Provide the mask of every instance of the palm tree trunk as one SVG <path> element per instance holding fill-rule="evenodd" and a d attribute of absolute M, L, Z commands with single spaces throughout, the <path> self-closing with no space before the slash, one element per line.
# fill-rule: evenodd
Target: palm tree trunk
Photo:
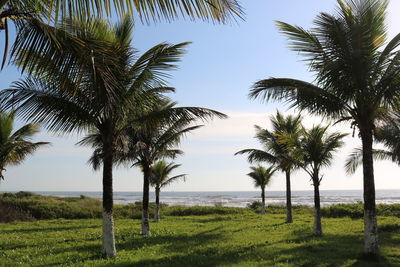
<path fill-rule="evenodd" d="M 363 189 L 364 199 L 364 252 L 370 254 L 379 255 L 379 249 L 376 212 L 375 193 L 374 175 L 373 164 L 372 146 L 373 142 L 372 131 L 372 127 L 364 129 L 360 129 L 361 139 L 362 137 L 363 155 Z"/>
<path fill-rule="evenodd" d="M 113 209 L 113 181 L 112 172 L 113 164 L 112 145 L 108 144 L 109 145 L 105 144 L 104 147 L 103 172 L 103 231 L 102 252 L 103 256 L 108 258 L 116 256 L 115 237 L 114 232 Z"/>
<path fill-rule="evenodd" d="M 286 173 L 286 202 L 287 212 L 286 223 L 291 223 L 293 222 L 292 215 L 292 211 L 291 194 L 291 187 L 290 174 L 290 170 L 288 170 L 284 173 Z"/>
<path fill-rule="evenodd" d="M 266 214 L 265 199 L 265 188 L 261 188 L 262 190 L 261 196 L 262 200 L 262 212 L 261 210 L 262 215 L 265 215 Z"/>
<path fill-rule="evenodd" d="M 160 220 L 160 202 L 159 200 L 160 190 L 159 186 L 156 186 L 155 192 L 156 198 L 156 207 L 154 217 L 154 221 L 157 222 Z"/>
<path fill-rule="evenodd" d="M 317 171 L 314 175 L 313 179 L 314 193 L 314 203 L 315 207 L 314 224 L 314 235 L 317 236 L 322 236 L 322 232 L 321 215 L 320 201 L 319 182 L 319 176 Z"/>
<path fill-rule="evenodd" d="M 150 234 L 149 213 L 148 209 L 149 205 L 149 185 L 150 173 L 150 169 L 148 165 L 144 165 L 143 168 L 144 179 L 143 188 L 143 192 L 142 211 L 141 235 L 148 235 Z"/>

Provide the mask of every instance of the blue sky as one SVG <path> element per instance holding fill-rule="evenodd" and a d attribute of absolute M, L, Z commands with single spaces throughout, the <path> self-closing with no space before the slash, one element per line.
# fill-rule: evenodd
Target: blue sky
<path fill-rule="evenodd" d="M 254 190 L 251 182 L 246 176 L 250 166 L 243 156 L 233 156 L 233 153 L 244 148 L 259 147 L 253 139 L 254 132 L 253 125 L 268 126 L 268 117 L 278 108 L 289 113 L 294 112 L 289 110 L 280 103 L 263 104 L 256 101 L 250 101 L 247 97 L 250 86 L 259 79 L 271 77 L 289 77 L 312 81 L 312 76 L 298 55 L 288 49 L 285 37 L 278 32 L 274 21 L 279 20 L 309 28 L 313 19 L 320 11 L 333 12 L 335 8 L 335 0 L 308 0 L 300 1 L 284 0 L 278 1 L 252 0 L 242 1 L 246 14 L 246 20 L 228 25 L 214 25 L 210 23 L 180 19 L 171 23 L 164 22 L 148 25 L 137 22 L 132 45 L 142 52 L 161 42 L 177 43 L 188 41 L 192 42 L 180 65 L 180 69 L 172 73 L 174 78 L 169 81 L 178 91 L 171 97 L 183 106 L 199 106 L 211 108 L 224 112 L 231 117 L 227 120 L 217 120 L 189 136 L 182 144 L 182 149 L 187 153 L 176 161 L 184 166 L 178 171 L 189 174 L 186 183 L 178 183 L 168 187 L 168 191 L 231 191 Z M 45 141 L 52 141 L 52 146 L 39 151 L 19 166 L 8 167 L 4 180 L 0 185 L 0 191 L 15 190 L 54 191 L 101 191 L 101 172 L 93 172 L 86 162 L 90 155 L 90 149 L 74 146 L 80 137 L 72 136 L 62 138 L 43 132 L 36 138 Z M 320 189 L 362 189 L 361 171 L 352 176 L 346 176 L 343 170 L 343 162 L 347 153 L 360 143 L 357 138 L 347 137 L 345 146 L 338 154 L 332 167 L 323 171 L 325 175 Z M 140 191 L 142 187 L 142 178 L 138 170 L 119 168 L 115 171 L 114 191 Z M 396 174 L 399 170 L 397 166 L 389 162 L 376 163 L 376 187 L 382 189 L 400 189 L 400 180 Z M 392 0 L 389 9 L 389 32 L 391 36 L 400 31 L 400 20 L 396 14 L 400 8 L 400 2 Z M 293 190 L 312 190 L 309 179 L 301 170 L 293 174 Z M 6 88 L 13 81 L 19 78 L 17 70 L 12 67 L 8 67 L 0 73 L 0 88 Z M 284 190 L 284 178 L 282 174 L 277 174 L 274 179 L 270 190 Z M 305 124 L 309 126 L 321 122 L 319 118 L 310 117 L 305 114 Z M 332 130 L 349 131 L 349 125 L 342 125 Z M 1 37 L 1 45 L 5 38 Z"/>

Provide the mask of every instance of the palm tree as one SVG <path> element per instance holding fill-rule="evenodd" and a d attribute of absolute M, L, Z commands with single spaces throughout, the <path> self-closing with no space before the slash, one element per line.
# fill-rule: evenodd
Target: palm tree
<path fill-rule="evenodd" d="M 256 166 L 258 167 L 250 167 L 252 171 L 250 173 L 246 174 L 253 179 L 254 184 L 256 188 L 259 187 L 261 188 L 262 208 L 262 215 L 266 215 L 265 196 L 265 187 L 269 185 L 271 181 L 271 179 L 276 170 L 277 169 L 273 166 L 268 167 L 270 168 L 266 168 L 260 165 Z"/>
<path fill-rule="evenodd" d="M 17 111 L 22 117 L 44 125 L 48 130 L 66 133 L 90 133 L 97 132 L 99 135 L 90 135 L 80 142 L 85 144 L 93 137 L 100 144 L 101 156 L 99 163 L 103 168 L 103 255 L 111 257 L 116 255 L 113 221 L 113 167 L 118 148 L 125 143 L 124 126 L 131 110 L 150 101 L 154 98 L 158 99 L 160 93 L 172 89 L 165 86 L 166 71 L 176 68 L 175 64 L 180 58 L 187 43 L 182 43 L 177 45 L 161 44 L 154 47 L 135 60 L 137 54 L 130 46 L 133 22 L 127 17 L 117 25 L 112 26 L 101 20 L 97 20 L 81 25 L 81 29 L 77 30 L 78 38 L 86 42 L 87 49 L 78 53 L 75 49 L 63 51 L 64 56 L 69 59 L 69 76 L 65 77 L 65 73 L 53 66 L 46 72 L 34 72 L 34 76 L 15 83 L 12 88 L 2 92 L 2 97 L 9 107 L 15 105 Z M 53 61 L 37 51 L 38 62 Z M 82 79 L 75 78 L 75 72 L 80 72 Z"/>
<path fill-rule="evenodd" d="M 14 112 L 8 113 L 2 112 L 0 115 L 0 181 L 4 179 L 4 171 L 6 171 L 5 167 L 9 165 L 16 165 L 21 164 L 24 159 L 29 155 L 34 153 L 37 149 L 45 145 L 50 144 L 47 142 L 31 142 L 30 140 L 33 135 L 39 132 L 39 127 L 35 124 L 27 124 L 17 130 L 13 132 L 13 126 L 15 114 Z"/>
<path fill-rule="evenodd" d="M 161 189 L 180 179 L 185 180 L 186 175 L 184 174 L 177 175 L 170 177 L 171 172 L 175 169 L 181 166 L 180 164 L 168 163 L 162 160 L 154 163 L 150 169 L 151 176 L 150 174 L 150 185 L 155 187 L 156 203 L 156 208 L 154 216 L 154 222 L 158 222 L 160 218 L 160 193 Z"/>
<path fill-rule="evenodd" d="M 132 164 L 132 166 L 140 166 L 143 173 L 143 200 L 142 229 L 141 233 L 144 235 L 149 235 L 150 231 L 148 205 L 149 207 L 149 193 L 151 173 L 151 167 L 156 161 L 167 158 L 174 158 L 184 152 L 176 148 L 180 143 L 181 139 L 188 133 L 201 127 L 203 125 L 194 125 L 195 121 L 199 119 L 205 120 L 214 116 L 225 119 L 226 115 L 212 110 L 194 107 L 174 107 L 175 103 L 165 102 L 161 102 L 138 117 L 143 117 L 141 125 L 137 123 L 126 128 L 127 135 L 129 136 L 129 148 L 126 154 L 121 156 L 120 161 Z"/>
<path fill-rule="evenodd" d="M 348 134 L 334 133 L 329 134 L 327 131 L 329 126 L 323 127 L 318 125 L 313 127 L 309 130 L 304 130 L 304 131 L 297 145 L 295 144 L 296 150 L 295 152 L 297 160 L 297 164 L 309 174 L 314 188 L 314 203 L 315 207 L 314 226 L 314 235 L 318 236 L 322 236 L 321 212 L 320 207 L 320 198 L 319 187 L 323 177 L 320 173 L 321 168 L 330 166 L 333 158 L 333 153 L 345 143 L 341 140 Z"/>
<path fill-rule="evenodd" d="M 235 0 L 201 0 L 197 1 L 181 0 L 176 1 L 168 0 L 160 0 L 156 1 L 148 0 L 143 0 L 139 1 L 133 0 L 57 0 L 53 1 L 41 0 L 6 0 L 0 2 L 0 31 L 5 31 L 5 39 L 4 52 L 1 67 L 2 69 L 7 58 L 9 43 L 9 21 L 13 22 L 16 27 L 16 40 L 11 50 L 11 55 L 18 57 L 21 51 L 35 51 L 36 47 L 40 47 L 47 53 L 55 55 L 66 46 L 77 46 L 78 50 L 81 43 L 76 39 L 72 41 L 75 43 L 65 43 L 64 39 L 68 32 L 59 33 L 54 27 L 63 26 L 71 17 L 85 23 L 88 18 L 95 17 L 110 16 L 114 14 L 121 16 L 129 13 L 132 17 L 135 13 L 143 22 L 158 21 L 165 19 L 169 21 L 176 19 L 179 15 L 193 19 L 198 18 L 206 21 L 210 21 L 220 23 L 226 23 L 237 18 L 242 19 L 244 14 L 241 5 Z M 22 67 L 23 71 L 28 65 L 28 62 L 36 59 L 32 53 L 27 53 L 26 57 L 27 62 L 22 62 Z M 64 58 L 58 57 L 59 62 Z M 40 64 L 36 68 L 41 68 Z"/>
<path fill-rule="evenodd" d="M 256 125 L 256 139 L 258 139 L 263 146 L 263 150 L 257 149 L 245 149 L 238 152 L 234 155 L 243 154 L 248 154 L 248 160 L 250 163 L 257 162 L 263 162 L 265 161 L 276 165 L 281 171 L 285 173 L 286 179 L 286 204 L 287 210 L 286 223 L 293 223 L 292 215 L 291 192 L 291 172 L 297 168 L 292 157 L 292 148 L 279 140 L 284 136 L 285 136 L 295 139 L 299 139 L 301 128 L 301 115 L 295 116 L 289 115 L 285 117 L 278 110 L 275 117 L 271 117 L 271 121 L 273 130 L 269 131 Z"/>
<path fill-rule="evenodd" d="M 300 27 L 278 22 L 279 29 L 291 40 L 291 48 L 305 57 L 311 70 L 317 75 L 314 84 L 299 80 L 282 78 L 274 78 L 258 81 L 251 90 L 250 97 L 267 100 L 283 100 L 302 110 L 307 110 L 311 113 L 340 121 L 351 121 L 353 127 L 358 128 L 362 143 L 364 184 L 364 252 L 379 255 L 379 250 L 375 198 L 375 190 L 372 147 L 375 124 L 385 113 L 389 109 L 396 105 L 400 96 L 400 80 L 398 76 L 400 69 L 400 54 L 397 49 L 400 44 L 400 33 L 385 45 L 387 35 L 385 21 L 387 5 L 387 1 L 375 0 L 350 0 L 346 2 L 338 0 L 338 12 L 333 15 L 322 13 L 314 20 L 315 27 L 310 30 L 306 30 Z"/>

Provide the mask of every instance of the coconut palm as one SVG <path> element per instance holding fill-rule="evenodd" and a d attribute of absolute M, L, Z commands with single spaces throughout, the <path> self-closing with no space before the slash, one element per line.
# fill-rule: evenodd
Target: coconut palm
<path fill-rule="evenodd" d="M 140 166 L 143 174 L 143 201 L 142 228 L 141 232 L 144 236 L 150 234 L 149 215 L 148 209 L 149 201 L 149 192 L 151 172 L 151 167 L 156 161 L 168 158 L 174 158 L 184 152 L 176 148 L 179 144 L 182 138 L 188 133 L 201 127 L 201 125 L 193 125 L 197 119 L 205 120 L 213 117 L 226 118 L 224 114 L 215 111 L 202 108 L 192 107 L 174 107 L 175 103 L 164 102 L 159 104 L 138 117 L 145 117 L 140 126 L 137 122 L 133 127 L 127 127 L 126 131 L 129 138 L 129 145 L 128 152 L 121 157 L 120 161 L 125 162 L 134 166 Z"/>
<path fill-rule="evenodd" d="M 2 112 L 0 115 L 0 181 L 4 179 L 4 171 L 6 171 L 5 167 L 9 165 L 17 165 L 22 163 L 28 155 L 32 154 L 39 148 L 50 143 L 47 142 L 31 142 L 31 137 L 39 132 L 39 127 L 35 124 L 27 124 L 23 126 L 15 131 L 13 131 L 13 127 L 15 114 L 14 112 L 8 113 Z"/>
<path fill-rule="evenodd" d="M 35 51 L 36 47 L 41 47 L 44 52 L 56 56 L 60 50 L 63 50 L 66 45 L 74 45 L 79 49 L 80 44 L 79 40 L 75 39 L 66 43 L 65 36 L 69 32 L 57 33 L 53 26 L 62 26 L 68 19 L 73 18 L 83 22 L 92 17 L 116 14 L 121 17 L 127 13 L 131 15 L 137 15 L 143 22 L 158 21 L 165 19 L 168 21 L 174 20 L 180 15 L 184 17 L 195 18 L 220 23 L 225 23 L 243 17 L 243 12 L 239 3 L 235 0 L 201 0 L 197 1 L 181 0 L 176 1 L 166 0 L 155 1 L 149 0 L 143 0 L 139 1 L 131 0 L 93 0 L 89 1 L 85 0 L 57 0 L 53 1 L 41 0 L 5 0 L 0 2 L 0 31 L 5 31 L 5 38 L 4 53 L 2 61 L 2 68 L 6 62 L 9 43 L 9 21 L 13 22 L 16 27 L 16 40 L 11 50 L 13 56 L 17 56 L 23 51 Z M 26 58 L 27 62 L 22 62 L 23 69 L 28 66 L 29 61 L 37 59 L 32 53 L 26 53 Z M 62 57 L 58 57 L 58 61 L 62 60 Z M 42 67 L 36 64 L 38 69 Z"/>
<path fill-rule="evenodd" d="M 289 115 L 285 117 L 278 110 L 276 115 L 271 117 L 272 131 L 268 131 L 267 129 L 263 129 L 259 126 L 255 125 L 256 131 L 256 137 L 263 146 L 263 150 L 257 149 L 245 149 L 238 152 L 234 155 L 244 154 L 248 154 L 248 160 L 250 163 L 257 162 L 268 162 L 277 166 L 281 171 L 285 173 L 286 179 L 286 204 L 287 210 L 286 223 L 292 223 L 291 185 L 291 172 L 297 168 L 292 157 L 292 148 L 286 144 L 280 141 L 280 138 L 284 136 L 289 137 L 295 140 L 299 138 L 302 127 L 301 124 L 301 115 L 295 116 Z"/>
<path fill-rule="evenodd" d="M 322 235 L 321 213 L 320 206 L 320 196 L 319 187 L 323 176 L 320 171 L 324 167 L 328 167 L 331 165 L 333 157 L 333 153 L 344 144 L 343 139 L 347 134 L 335 133 L 328 133 L 327 131 L 329 126 L 323 127 L 318 125 L 313 127 L 309 130 L 304 130 L 302 136 L 297 144 L 295 144 L 295 151 L 297 162 L 297 164 L 309 174 L 314 188 L 314 205 L 315 209 L 314 222 L 314 235 L 318 236 Z"/>
<path fill-rule="evenodd" d="M 72 79 L 66 79 L 65 74 L 54 66 L 47 72 L 34 72 L 34 76 L 15 83 L 12 88 L 2 92 L 2 96 L 9 106 L 15 105 L 16 110 L 22 117 L 44 125 L 48 130 L 64 133 L 99 133 L 85 138 L 82 143 L 88 142 L 91 137 L 96 138 L 100 146 L 102 156 L 99 163 L 103 169 L 103 254 L 108 258 L 116 255 L 113 221 L 113 167 L 118 148 L 126 143 L 124 137 L 124 127 L 131 109 L 144 105 L 153 98 L 158 99 L 160 92 L 172 90 L 165 85 L 166 72 L 174 68 L 176 63 L 180 58 L 187 43 L 182 43 L 177 45 L 161 44 L 154 47 L 139 57 L 130 46 L 133 24 L 127 16 L 123 21 L 113 26 L 101 20 L 97 20 L 81 25 L 82 29 L 76 30 L 78 37 L 86 42 L 87 50 L 76 53 L 75 49 L 63 51 L 64 56 L 70 59 L 70 72 Z M 37 51 L 38 62 L 51 61 L 45 55 Z M 82 79 L 76 79 L 74 74 L 80 71 Z"/>
<path fill-rule="evenodd" d="M 310 30 L 306 30 L 300 27 L 278 22 L 279 29 L 291 40 L 291 48 L 304 56 L 309 64 L 310 70 L 316 74 L 314 83 L 294 79 L 274 78 L 258 81 L 249 93 L 252 98 L 260 98 L 266 101 L 273 100 L 282 100 L 290 103 L 301 110 L 307 110 L 311 113 L 340 121 L 352 121 L 352 126 L 358 129 L 362 141 L 364 185 L 364 249 L 366 253 L 379 254 L 375 198 L 375 190 L 372 147 L 375 124 L 385 113 L 389 109 L 396 105 L 400 96 L 400 81 L 398 74 L 400 70 L 400 54 L 397 49 L 400 43 L 400 33 L 385 45 L 387 35 L 385 21 L 387 5 L 387 1 L 375 0 L 356 0 L 342 1 L 338 0 L 338 12 L 333 15 L 322 12 L 314 21 L 315 27 Z"/>
<path fill-rule="evenodd" d="M 185 180 L 186 176 L 185 174 L 176 175 L 171 177 L 170 175 L 172 171 L 181 166 L 181 164 L 176 164 L 172 162 L 168 163 L 162 160 L 156 162 L 151 166 L 150 171 L 151 175 L 150 176 L 150 185 L 155 187 L 156 204 L 156 208 L 154 216 L 154 222 L 158 222 L 160 218 L 160 193 L 161 189 L 181 179 Z"/>
<path fill-rule="evenodd" d="M 253 179 L 254 185 L 256 188 L 259 187 L 261 188 L 262 208 L 262 212 L 261 210 L 262 215 L 266 215 L 265 196 L 265 187 L 269 185 L 271 183 L 271 179 L 277 169 L 273 166 L 266 168 L 260 165 L 256 166 L 258 167 L 250 167 L 252 171 L 250 173 L 246 174 Z"/>

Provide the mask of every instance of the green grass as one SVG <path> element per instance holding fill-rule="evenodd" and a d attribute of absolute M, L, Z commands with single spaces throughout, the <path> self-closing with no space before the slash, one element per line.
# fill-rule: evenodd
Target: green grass
<path fill-rule="evenodd" d="M 29 266 L 52 266 L 56 265 L 73 266 L 277 266 L 400 266 L 400 219 L 396 217 L 379 217 L 379 227 L 382 255 L 380 259 L 372 261 L 362 255 L 363 223 L 361 219 L 341 218 L 323 218 L 324 236 L 319 238 L 311 236 L 313 219 L 311 215 L 295 215 L 293 224 L 284 224 L 285 214 L 270 214 L 263 216 L 250 212 L 243 212 L 239 214 L 220 214 L 196 216 L 166 216 L 158 223 L 151 223 L 152 235 L 148 237 L 140 236 L 139 231 L 140 221 L 135 219 L 117 219 L 115 223 L 118 255 L 116 259 L 101 259 L 101 219 L 91 219 L 68 220 L 62 219 L 0 224 L 0 266 L 24 265 Z"/>

